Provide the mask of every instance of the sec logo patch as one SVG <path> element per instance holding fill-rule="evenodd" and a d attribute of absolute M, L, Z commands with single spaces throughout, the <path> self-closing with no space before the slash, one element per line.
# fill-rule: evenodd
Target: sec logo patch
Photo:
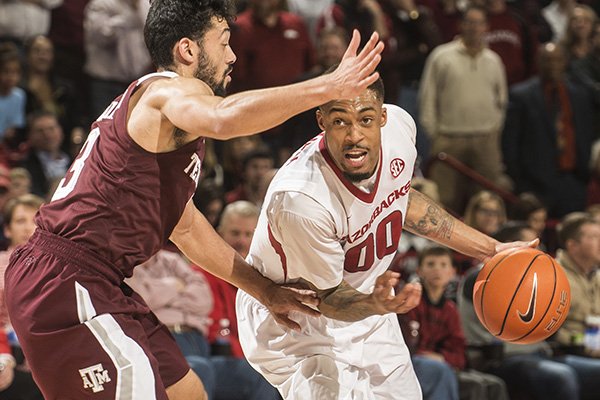
<path fill-rule="evenodd" d="M 390 171 L 393 177 L 396 178 L 401 174 L 405 167 L 405 163 L 402 159 L 398 158 L 396 158 L 390 162 Z"/>

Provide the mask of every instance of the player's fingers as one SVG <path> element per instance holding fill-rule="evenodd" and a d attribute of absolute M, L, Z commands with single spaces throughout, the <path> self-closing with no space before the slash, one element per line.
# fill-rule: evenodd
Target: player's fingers
<path fill-rule="evenodd" d="M 357 86 L 360 87 L 366 88 L 370 86 L 372 84 L 379 79 L 379 74 L 378 72 L 374 72 L 374 73 L 370 75 L 366 78 L 360 81 L 359 82 Z"/>
<path fill-rule="evenodd" d="M 352 33 L 352 37 L 350 42 L 346 50 L 342 59 L 346 59 L 346 58 L 355 56 L 357 52 L 358 48 L 360 44 L 360 34 L 357 29 L 354 29 Z"/>
<path fill-rule="evenodd" d="M 377 32 L 373 32 L 373 33 L 365 45 L 357 55 L 357 59 L 358 61 L 362 61 L 365 57 L 369 57 L 374 48 L 379 45 L 379 36 Z"/>
<path fill-rule="evenodd" d="M 357 65 L 360 74 L 364 75 L 369 74 L 374 71 L 377 66 L 381 60 L 381 53 L 384 49 L 384 45 L 381 41 L 377 46 L 368 53 Z"/>
<path fill-rule="evenodd" d="M 321 316 L 321 315 L 320 311 L 315 309 L 308 305 L 302 303 L 298 303 L 294 305 L 293 304 L 292 309 L 293 311 L 297 311 L 308 315 L 313 317 L 317 317 Z"/>
<path fill-rule="evenodd" d="M 287 314 L 283 314 L 277 313 L 279 314 L 273 314 L 274 317 L 277 323 L 295 331 L 301 331 L 301 328 L 299 324 L 289 318 Z"/>
<path fill-rule="evenodd" d="M 421 292 L 422 290 L 420 284 L 407 284 L 401 293 L 404 295 L 404 300 L 398 307 L 396 311 L 398 313 L 405 313 L 409 311 L 418 305 L 421 299 Z"/>
<path fill-rule="evenodd" d="M 400 277 L 400 273 L 388 270 L 387 270 L 376 278 L 376 286 L 379 285 L 384 285 L 392 278 L 396 278 L 396 279 Z"/>
<path fill-rule="evenodd" d="M 297 293 L 295 297 L 298 302 L 309 306 L 318 307 L 320 303 L 320 298 L 317 297 L 316 294 L 306 293 L 308 294 L 298 293 Z"/>

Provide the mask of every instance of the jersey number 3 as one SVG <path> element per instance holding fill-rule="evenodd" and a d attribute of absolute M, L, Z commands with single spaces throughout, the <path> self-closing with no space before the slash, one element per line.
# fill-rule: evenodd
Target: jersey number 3
<path fill-rule="evenodd" d="M 346 251 L 344 265 L 344 269 L 351 273 L 367 271 L 373 266 L 376 254 L 378 259 L 382 259 L 386 256 L 394 253 L 397 249 L 402 229 L 402 215 L 400 211 L 396 210 L 381 220 L 375 231 L 375 240 L 372 231 L 364 241 Z"/>
<path fill-rule="evenodd" d="M 99 128 L 94 128 L 90 133 L 79 154 L 73 163 L 71 167 L 65 176 L 60 182 L 52 197 L 51 201 L 59 200 L 65 198 L 73 191 L 82 171 L 94 145 L 100 134 Z"/>

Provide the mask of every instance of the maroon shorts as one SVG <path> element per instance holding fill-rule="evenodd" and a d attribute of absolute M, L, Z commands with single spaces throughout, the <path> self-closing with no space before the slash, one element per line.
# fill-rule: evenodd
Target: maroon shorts
<path fill-rule="evenodd" d="M 38 229 L 29 242 L 14 252 L 5 275 L 5 292 L 9 315 L 33 374 L 46 399 L 114 399 L 167 400 L 165 388 L 180 380 L 189 370 L 189 366 L 168 330 L 149 309 L 142 298 L 122 282 L 122 277 L 96 255 L 83 247 L 65 239 Z"/>

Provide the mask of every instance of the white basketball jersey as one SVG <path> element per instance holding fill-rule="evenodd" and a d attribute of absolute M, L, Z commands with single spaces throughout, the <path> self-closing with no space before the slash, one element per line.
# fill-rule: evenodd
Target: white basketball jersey
<path fill-rule="evenodd" d="M 326 148 L 323 134 L 314 138 L 294 154 L 276 175 L 268 190 L 248 259 L 262 274 L 279 283 L 304 279 L 322 290 L 338 286 L 343 279 L 360 292 L 371 293 L 377 276 L 387 269 L 396 251 L 407 207 L 410 184 L 416 157 L 414 121 L 404 110 L 392 105 L 387 105 L 388 120 L 381 132 L 380 160 L 376 174 L 369 182 L 374 188 L 368 193 L 347 180 L 335 164 Z M 242 290 L 238 290 L 236 304 L 240 342 L 247 360 L 256 369 L 288 399 L 301 400 L 318 398 L 337 399 L 421 399 L 420 388 L 410 362 L 410 355 L 402 337 L 396 314 L 374 315 L 355 322 L 335 320 L 324 316 L 314 317 L 298 312 L 291 312 L 289 316 L 301 326 L 301 332 L 283 329 L 264 306 Z"/>
<path fill-rule="evenodd" d="M 387 269 L 397 249 L 406 212 L 410 185 L 416 157 L 415 140 L 416 131 L 413 119 L 402 109 L 393 105 L 385 105 L 388 115 L 387 124 L 382 127 L 380 157 L 373 188 L 370 193 L 364 192 L 347 179 L 335 164 L 325 145 L 323 134 L 316 136 L 295 153 L 277 173 L 269 188 L 249 253 L 249 262 L 264 275 L 277 282 L 294 282 L 301 278 L 311 282 L 321 290 L 337 286 L 343 279 L 360 292 L 371 293 L 376 278 Z M 269 215 L 291 204 L 295 212 L 309 218 L 309 214 L 302 211 L 304 202 L 308 211 L 320 206 L 328 218 L 335 238 L 327 238 L 338 243 L 341 251 L 321 252 L 318 259 L 312 260 L 307 255 L 314 251 L 309 239 L 303 252 L 286 248 L 286 242 L 279 239 L 277 232 L 289 227 L 269 227 Z M 280 193 L 286 193 L 286 203 L 278 204 Z M 292 230 L 299 227 L 289 226 Z"/>

